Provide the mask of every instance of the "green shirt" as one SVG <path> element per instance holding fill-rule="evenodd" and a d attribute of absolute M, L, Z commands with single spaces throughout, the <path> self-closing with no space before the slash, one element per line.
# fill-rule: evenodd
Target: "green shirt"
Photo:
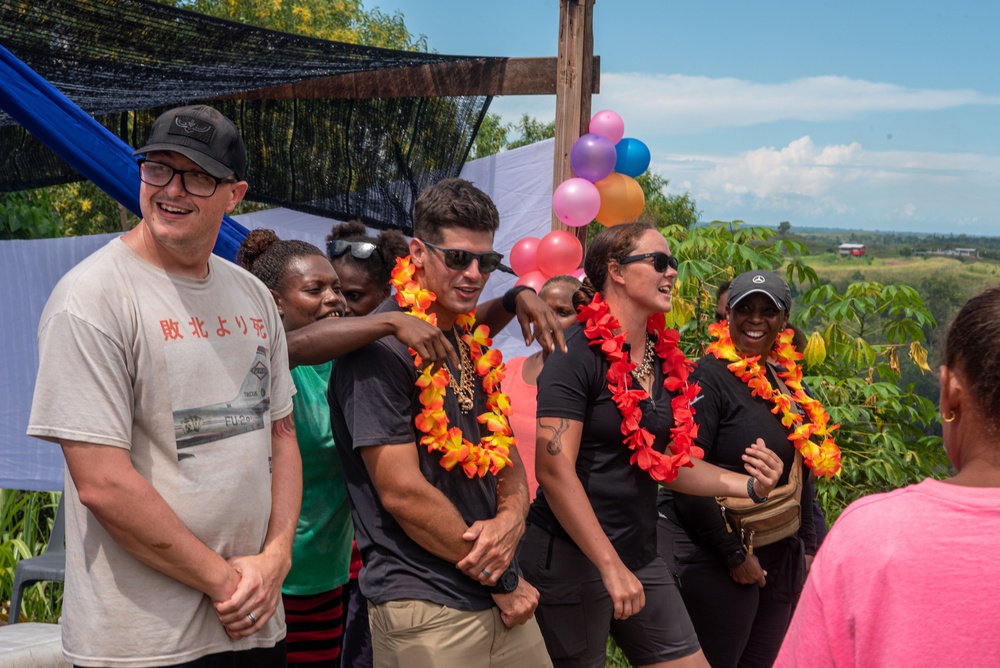
<path fill-rule="evenodd" d="M 297 392 L 293 398 L 296 433 L 302 458 L 303 480 L 303 500 L 293 548 L 293 562 L 282 588 L 283 593 L 294 595 L 311 595 L 330 591 L 348 582 L 353 535 L 353 526 L 340 462 L 334 442 L 326 393 L 333 362 L 320 365 L 295 367 L 291 372 Z"/>

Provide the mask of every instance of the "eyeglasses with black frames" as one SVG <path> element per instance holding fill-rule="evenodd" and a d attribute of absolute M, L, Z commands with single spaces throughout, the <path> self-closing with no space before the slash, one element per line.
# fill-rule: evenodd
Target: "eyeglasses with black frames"
<path fill-rule="evenodd" d="M 368 241 L 349 241 L 340 239 L 332 240 L 327 243 L 327 252 L 330 258 L 333 259 L 340 257 L 349 251 L 351 256 L 357 259 L 364 260 L 370 258 L 373 254 L 385 265 L 385 261 L 381 254 L 377 252 L 377 245 Z"/>
<path fill-rule="evenodd" d="M 149 185 L 157 187 L 165 187 L 172 181 L 175 175 L 180 175 L 182 184 L 186 192 L 193 196 L 207 198 L 214 195 L 220 183 L 236 183 L 237 179 L 231 178 L 221 179 L 199 170 L 180 170 L 159 162 L 142 159 L 138 162 L 141 181 Z"/>
<path fill-rule="evenodd" d="M 475 253 L 471 251 L 461 249 L 443 248 L 422 240 L 421 241 L 427 246 L 443 254 L 445 266 L 453 270 L 463 270 L 469 266 L 473 260 L 478 260 L 479 272 L 484 273 L 491 273 L 499 268 L 504 255 L 496 252 Z"/>
<path fill-rule="evenodd" d="M 626 257 L 618 261 L 619 265 L 624 265 L 644 260 L 650 258 L 654 261 L 652 263 L 655 271 L 662 273 L 666 271 L 668 267 L 676 270 L 679 265 L 677 258 L 664 252 L 654 252 L 650 253 L 640 254 Z"/>

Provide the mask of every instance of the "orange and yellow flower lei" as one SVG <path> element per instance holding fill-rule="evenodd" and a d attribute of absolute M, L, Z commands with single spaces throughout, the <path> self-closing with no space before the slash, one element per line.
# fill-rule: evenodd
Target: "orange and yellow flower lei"
<path fill-rule="evenodd" d="M 449 421 L 443 406 L 450 378 L 450 371 L 444 365 L 432 373 L 429 366 L 420 370 L 415 385 L 421 390 L 419 400 L 424 409 L 415 417 L 415 425 L 424 435 L 419 442 L 429 450 L 442 452 L 441 465 L 449 471 L 459 464 L 469 478 L 485 476 L 487 472 L 494 474 L 512 463 L 509 457 L 510 447 L 517 444 L 509 423 L 511 408 L 508 396 L 499 389 L 505 374 L 501 351 L 488 349 L 492 343 L 487 326 L 483 325 L 473 328 L 475 321 L 474 311 L 456 318 L 456 326 L 462 330 L 461 341 L 468 345 L 475 371 L 482 379 L 482 385 L 487 395 L 487 412 L 477 416 L 478 423 L 485 425 L 489 433 L 476 444 L 466 440 L 458 427 L 449 427 Z M 412 315 L 433 325 L 437 324 L 436 315 L 426 311 L 436 299 L 434 293 L 421 287 L 414 277 L 416 270 L 408 257 L 397 259 L 392 275 L 392 284 L 396 289 L 396 302 Z M 419 370 L 423 361 L 415 350 L 409 349 Z"/>
<path fill-rule="evenodd" d="M 633 452 L 629 462 L 648 472 L 656 482 L 672 482 L 681 466 L 693 466 L 692 458 L 703 459 L 703 450 L 693 443 L 698 431 L 691 402 L 701 390 L 696 383 L 687 383 L 693 365 L 678 347 L 679 332 L 666 329 L 664 313 L 653 314 L 647 321 L 647 332 L 656 337 L 655 347 L 656 355 L 662 362 L 665 389 L 674 394 L 671 403 L 675 426 L 671 430 L 670 454 L 657 452 L 652 446 L 656 438 L 650 431 L 640 426 L 642 411 L 638 403 L 650 396 L 643 388 L 630 389 L 633 382 L 632 371 L 637 367 L 623 348 L 628 333 L 613 334 L 620 326 L 601 294 L 597 292 L 590 304 L 581 307 L 577 317 L 584 325 L 584 333 L 592 345 L 599 345 L 609 362 L 609 369 L 606 375 L 613 399 L 622 415 L 621 432 L 625 437 L 623 441 Z"/>
<path fill-rule="evenodd" d="M 840 425 L 830 425 L 830 417 L 820 402 L 807 394 L 802 385 L 802 369 L 796 362 L 803 358 L 791 342 L 795 333 L 789 328 L 780 333 L 776 339 L 772 353 L 778 366 L 776 372 L 791 392 L 791 396 L 773 388 L 766 375 L 766 362 L 761 364 L 761 356 L 743 356 L 737 350 L 730 336 L 728 321 L 709 324 L 708 332 L 715 339 L 706 350 L 718 359 L 730 362 L 726 367 L 749 387 L 752 395 L 774 403 L 771 413 L 781 416 L 781 424 L 792 431 L 788 438 L 801 453 L 806 464 L 819 476 L 833 477 L 841 470 L 841 452 L 831 435 Z M 793 410 L 793 404 L 801 407 L 801 413 Z M 812 436 L 820 437 L 820 444 L 813 441 Z M 803 413 L 808 420 L 803 422 Z"/>

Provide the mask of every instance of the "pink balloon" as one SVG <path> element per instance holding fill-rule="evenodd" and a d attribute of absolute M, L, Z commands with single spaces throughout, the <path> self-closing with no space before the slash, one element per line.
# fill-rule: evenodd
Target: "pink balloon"
<path fill-rule="evenodd" d="M 527 286 L 533 289 L 536 293 L 540 292 L 548 277 L 538 270 L 535 270 L 527 273 L 519 278 L 515 284 L 515 286 Z"/>
<path fill-rule="evenodd" d="M 609 110 L 603 110 L 595 114 L 590 121 L 589 128 L 590 133 L 602 135 L 610 139 L 613 144 L 617 144 L 621 140 L 624 135 L 624 122 L 618 114 Z"/>
<path fill-rule="evenodd" d="M 584 226 L 593 221 L 600 207 L 600 195 L 593 183 L 583 178 L 570 178 L 559 185 L 553 193 L 553 210 L 557 217 L 565 224 L 572 227 L 579 227 Z"/>
<path fill-rule="evenodd" d="M 510 252 L 509 259 L 511 267 L 517 276 L 522 276 L 538 269 L 536 256 L 539 239 L 532 237 L 526 237 L 515 243 Z"/>
<path fill-rule="evenodd" d="M 563 230 L 556 230 L 545 235 L 538 244 L 537 254 L 539 270 L 548 277 L 567 274 L 578 268 L 583 257 L 583 248 L 580 242 L 573 233 Z"/>
<path fill-rule="evenodd" d="M 581 267 L 569 274 L 582 282 L 586 276 L 586 273 L 583 267 Z"/>

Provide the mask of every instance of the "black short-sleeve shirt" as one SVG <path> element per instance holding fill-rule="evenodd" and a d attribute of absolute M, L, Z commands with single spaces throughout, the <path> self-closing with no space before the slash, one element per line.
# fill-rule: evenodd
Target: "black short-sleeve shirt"
<path fill-rule="evenodd" d="M 647 565 L 656 555 L 656 498 L 658 485 L 649 474 L 629 462 L 632 452 L 625 444 L 621 429 L 622 415 L 613 401 L 606 377 L 610 364 L 598 345 L 591 346 L 580 324 L 567 330 L 568 353 L 555 353 L 549 356 L 538 379 L 538 398 L 537 417 L 558 417 L 583 422 L 583 427 L 576 471 L 600 524 L 626 567 L 634 569 Z M 661 364 L 657 361 L 651 398 L 639 403 L 644 416 L 640 424 L 655 435 L 654 449 L 662 453 L 670 441 L 670 430 L 673 426 L 672 395 L 664 388 Z M 568 537 L 556 519 L 541 487 L 529 511 L 529 521 L 555 534 Z M 548 456 L 544 451 L 538 451 L 536 457 Z"/>
<path fill-rule="evenodd" d="M 422 408 L 415 384 L 417 373 L 407 347 L 393 337 L 385 337 L 338 360 L 331 374 L 329 393 L 332 427 L 349 494 L 358 544 L 365 566 L 359 579 L 363 594 L 375 603 L 412 598 L 430 601 L 460 610 L 482 610 L 493 606 L 492 598 L 482 585 L 463 574 L 453 564 L 426 551 L 411 539 L 382 505 L 358 450 L 365 447 L 387 445 L 417 448 L 421 474 L 450 500 L 467 523 L 495 518 L 497 478 L 492 474 L 469 479 L 459 466 L 448 472 L 440 464 L 441 454 L 419 444 L 422 434 L 416 431 L 412 419 Z M 469 441 L 483 435 L 476 417 L 486 411 L 485 396 L 480 382 L 475 382 L 475 407 L 467 414 L 462 414 L 453 391 L 446 394 L 444 407 L 452 426 L 459 426 Z M 375 312 L 401 310 L 390 297 Z"/>
<path fill-rule="evenodd" d="M 747 385 L 727 368 L 728 363 L 708 354 L 699 361 L 690 379 L 700 385 L 701 391 L 692 402 L 699 430 L 696 442 L 704 451 L 704 460 L 734 472 L 745 473 L 742 456 L 746 448 L 759 437 L 782 459 L 784 469 L 778 485 L 786 484 L 794 461 L 795 449 L 788 437 L 791 432 L 780 423 L 780 416 L 771 412 L 774 406 L 772 402 L 752 395 Z M 738 537 L 729 532 L 714 498 L 693 496 L 673 491 L 672 499 L 676 517 L 695 541 L 722 557 L 741 547 Z M 811 512 L 803 512 L 800 534 L 808 548 L 815 541 Z M 812 488 L 809 468 L 803 468 L 802 508 L 811 509 Z M 755 551 L 764 563 L 770 553 L 781 549 L 781 542 Z M 771 385 L 777 387 L 773 370 L 768 370 Z"/>

